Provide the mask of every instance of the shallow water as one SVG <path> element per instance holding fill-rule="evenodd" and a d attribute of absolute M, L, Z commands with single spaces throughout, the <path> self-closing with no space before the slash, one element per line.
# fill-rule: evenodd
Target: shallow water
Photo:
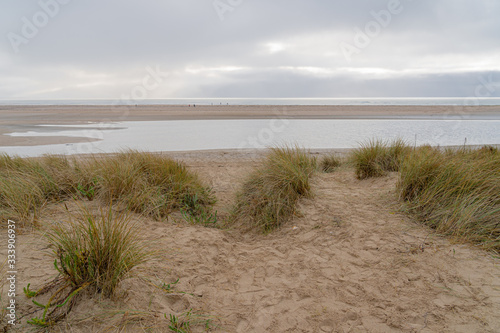
<path fill-rule="evenodd" d="M 73 126 L 39 126 L 35 131 L 11 133 L 12 136 L 61 136 L 82 137 L 87 139 L 83 143 L 11 147 L 0 147 L 0 151 L 23 156 L 37 156 L 47 153 L 65 154 L 106 153 L 128 148 L 150 151 L 178 151 L 193 150 L 263 148 L 278 144 L 295 144 L 310 149 L 339 148 L 355 148 L 362 142 L 373 138 L 384 139 L 402 138 L 410 144 L 452 145 L 464 145 L 500 144 L 500 120 L 464 120 L 382 119 L 359 120 L 345 119 L 246 119 L 244 120 L 196 120 L 150 121 L 92 124 Z M 89 139 L 100 141 L 89 142 Z"/>

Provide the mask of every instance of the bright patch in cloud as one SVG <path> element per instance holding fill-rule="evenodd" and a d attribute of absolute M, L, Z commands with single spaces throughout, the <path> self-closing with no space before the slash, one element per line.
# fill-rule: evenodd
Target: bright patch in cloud
<path fill-rule="evenodd" d="M 280 52 L 286 49 L 286 47 L 284 44 L 280 43 L 269 43 L 267 44 L 266 44 L 269 53 L 272 54 Z"/>

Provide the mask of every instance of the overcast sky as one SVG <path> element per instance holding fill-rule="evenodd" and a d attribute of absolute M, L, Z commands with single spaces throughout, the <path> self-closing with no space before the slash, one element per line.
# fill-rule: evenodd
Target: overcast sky
<path fill-rule="evenodd" d="M 315 0 L 151 0 L 3 0 L 0 7 L 0 99 L 88 99 L 99 98 L 116 99 L 130 96 L 136 98 L 239 97 L 500 97 L 500 0 L 348 0 L 340 1 Z"/>

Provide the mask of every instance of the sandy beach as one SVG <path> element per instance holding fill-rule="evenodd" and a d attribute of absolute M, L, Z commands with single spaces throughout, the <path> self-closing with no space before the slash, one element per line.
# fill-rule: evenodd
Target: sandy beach
<path fill-rule="evenodd" d="M 68 105 L 64 106 L 40 106 L 0 106 L 0 146 L 14 146 L 40 144 L 72 143 L 84 141 L 89 139 L 61 137 L 12 137 L 5 134 L 17 131 L 26 131 L 33 130 L 34 126 L 42 124 L 61 125 L 71 125 L 106 122 L 173 120 L 219 119 L 255 119 L 278 118 L 313 119 L 364 119 L 418 117 L 442 118 L 447 117 L 467 117 L 472 115 L 496 118 L 500 117 L 500 106 L 353 106 L 314 106 L 240 105 L 199 105 L 195 106 L 179 105 L 99 106 Z"/>
<path fill-rule="evenodd" d="M 141 226 L 141 237 L 150 240 L 156 248 L 166 252 L 163 258 L 142 268 L 139 277 L 126 280 L 120 285 L 118 301 L 105 301 L 84 295 L 66 319 L 57 326 L 63 332 L 135 331 L 151 327 L 153 332 L 168 331 L 168 321 L 163 317 L 164 313 L 182 314 L 191 309 L 212 319 L 212 332 L 498 332 L 500 328 L 500 260 L 488 253 L 468 245 L 455 244 L 398 211 L 398 203 L 394 190 L 398 177 L 396 172 L 377 179 L 357 180 L 351 168 L 343 167 L 332 174 L 315 174 L 313 181 L 313 197 L 300 200 L 298 214 L 281 228 L 269 235 L 207 228 L 187 223 L 178 212 L 165 221 L 158 221 L 139 215 L 133 217 Z M 216 207 L 220 220 L 227 217 L 229 207 L 243 179 L 257 164 L 262 155 L 259 151 L 235 152 L 175 153 L 169 155 L 183 162 L 213 188 L 218 199 Z M 18 287 L 30 284 L 36 288 L 54 277 L 53 263 L 48 254 L 46 241 L 36 232 L 24 231 L 18 233 Z M 54 203 L 46 207 L 40 220 L 41 230 L 68 218 L 63 204 Z M 29 313 L 35 309 L 32 303 L 20 293 L 18 313 Z M 179 278 L 172 291 L 159 290 L 158 285 L 174 283 Z M 75 213 L 79 208 L 73 203 L 67 203 L 68 210 Z M 6 243 L 6 233 L 1 233 L 0 240 Z M 203 332 L 202 327 L 194 327 L 193 332 Z"/>
<path fill-rule="evenodd" d="M 500 1 L 159 1 L 5 1 L 0 17 L 3 46 L 0 56 L 0 333 L 34 332 L 113 333 L 500 333 Z"/>
<path fill-rule="evenodd" d="M 141 268 L 138 276 L 126 280 L 120 285 L 116 300 L 104 300 L 83 294 L 66 319 L 57 325 L 57 329 L 74 332 L 135 331 L 150 328 L 154 332 L 168 331 L 168 323 L 163 314 L 182 315 L 193 309 L 204 318 L 210 318 L 213 332 L 500 332 L 500 260 L 492 254 L 470 245 L 457 244 L 422 225 L 401 212 L 395 189 L 399 174 L 393 172 L 382 178 L 358 180 L 350 166 L 343 166 L 332 174 L 316 173 L 312 181 L 312 197 L 300 200 L 298 213 L 281 228 L 268 235 L 243 232 L 237 228 L 225 230 L 209 228 L 187 223 L 178 211 L 163 222 L 136 214 L 131 219 L 141 225 L 141 238 L 151 241 L 155 248 L 162 251 L 162 258 Z M 472 108 L 436 107 L 229 106 L 200 107 L 176 106 L 107 107 L 103 106 L 8 106 L 0 107 L 0 126 L 3 134 L 41 124 L 73 125 L 91 122 L 191 119 L 246 119 L 279 117 L 300 118 L 360 118 L 465 115 L 499 116 L 499 107 L 476 107 Z M 214 150 L 163 153 L 184 163 L 213 189 L 218 201 L 215 208 L 221 221 L 227 218 L 234 198 L 244 179 L 261 161 L 263 150 Z M 18 286 L 41 286 L 54 278 L 53 261 L 48 254 L 47 243 L 41 235 L 46 228 L 67 218 L 68 212 L 77 213 L 77 202 L 47 204 L 38 222 L 38 229 L 20 229 L 17 238 L 19 246 L 18 265 Z M 39 137 L 20 138 L 1 135 L 1 145 L 40 144 Z M 18 297 L 19 314 L 30 314 L 37 308 L 21 293 Z M 313 157 L 333 152 L 342 158 L 348 150 L 328 150 L 310 150 Z M 44 143 L 60 143 L 79 138 L 49 138 Z M 98 202 L 84 202 L 92 209 L 98 209 Z M 0 241 L 6 243 L 7 233 L 1 233 Z M 158 288 L 169 284 L 173 286 L 169 291 Z M 205 331 L 202 327 L 194 327 L 192 332 Z M 24 318 L 21 330 L 29 327 Z M 3 257 L 7 248 L 1 248 L 0 252 Z"/>

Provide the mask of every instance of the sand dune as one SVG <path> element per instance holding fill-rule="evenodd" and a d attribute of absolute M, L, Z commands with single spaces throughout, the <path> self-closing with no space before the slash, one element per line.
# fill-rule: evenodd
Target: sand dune
<path fill-rule="evenodd" d="M 134 332 L 151 327 L 157 332 L 168 331 L 168 321 L 163 314 L 180 314 L 190 310 L 211 317 L 213 332 L 500 332 L 500 261 L 490 254 L 466 245 L 453 244 L 399 212 L 394 190 L 397 175 L 361 181 L 356 179 L 352 169 L 342 168 L 333 174 L 316 174 L 313 181 L 314 197 L 300 201 L 300 214 L 282 228 L 266 236 L 252 233 L 243 234 L 237 230 L 221 230 L 189 225 L 177 214 L 168 221 L 156 221 L 138 216 L 133 218 L 141 224 L 142 236 L 152 241 L 155 247 L 165 251 L 162 259 L 143 267 L 140 278 L 133 278 L 122 282 L 117 301 L 107 301 L 84 296 L 63 323 L 58 325 L 59 329 L 76 332 L 121 331 Z M 219 218 L 224 218 L 225 212 L 244 176 L 251 170 L 260 153 L 224 152 L 180 153 L 174 154 L 213 186 L 218 199 Z M 46 243 L 40 235 L 27 230 L 17 238 L 21 248 L 18 260 L 18 290 L 29 283 L 38 287 L 55 276 L 52 261 L 46 254 Z M 46 209 L 42 222 L 46 226 L 65 219 L 62 206 L 52 205 Z M 22 314 L 36 309 L 21 293 L 18 297 Z M 170 292 L 160 289 L 161 284 L 173 284 Z M 194 326 L 193 332 L 204 331 L 204 326 Z M 7 233 L 1 233 L 1 242 L 5 243 Z"/>

